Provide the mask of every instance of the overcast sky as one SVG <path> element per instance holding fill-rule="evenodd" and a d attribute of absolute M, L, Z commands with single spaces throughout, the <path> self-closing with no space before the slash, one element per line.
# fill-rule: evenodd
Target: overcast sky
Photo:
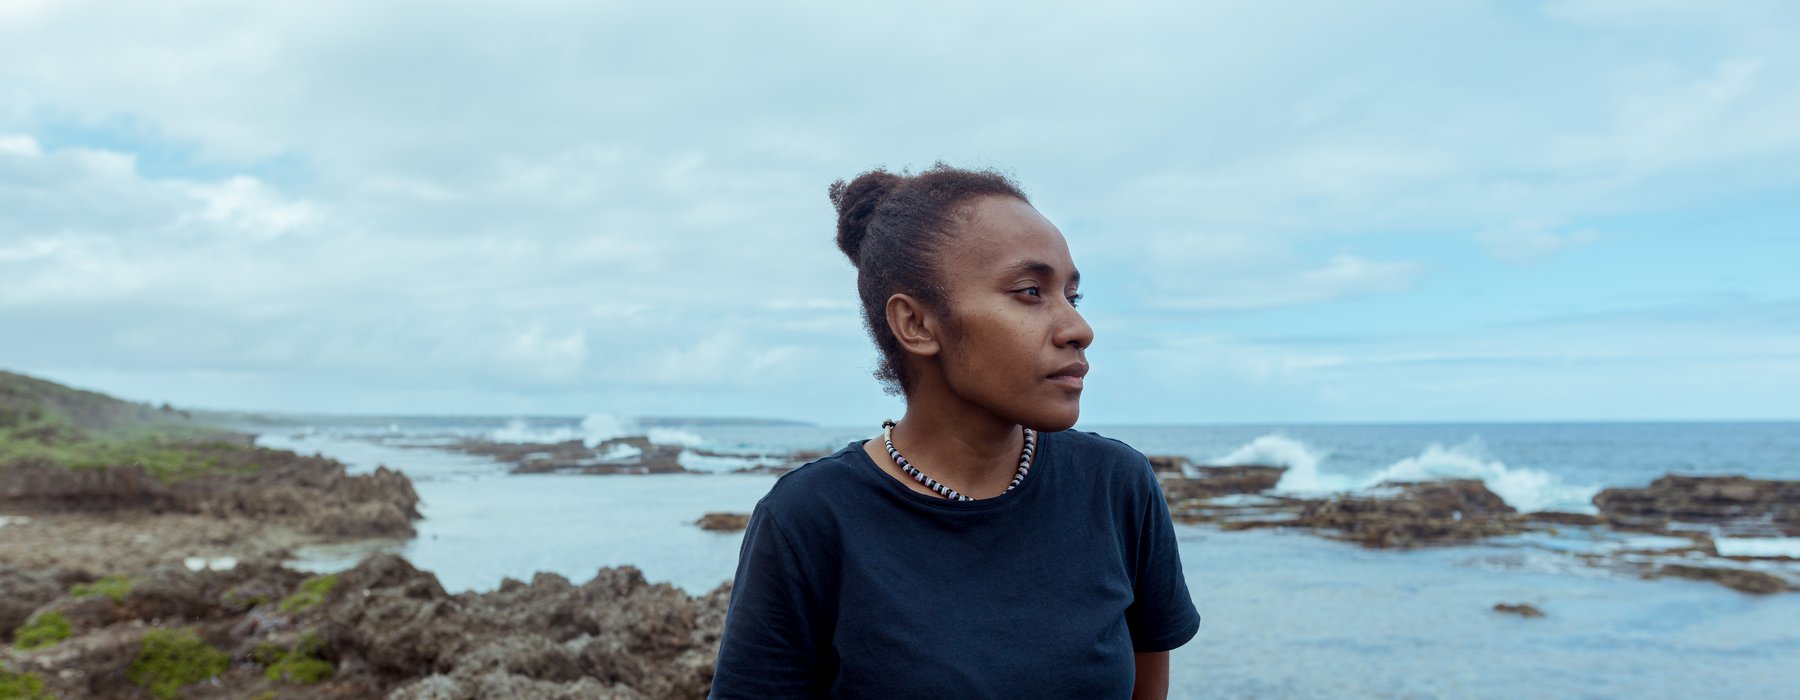
<path fill-rule="evenodd" d="M 900 410 L 869 375 L 875 357 L 856 315 L 853 270 L 836 249 L 827 184 L 873 166 L 992 165 L 1015 176 L 1067 238 L 1084 275 L 1084 309 L 1097 334 L 1082 423 L 1800 418 L 1800 2 L 1019 2 L 977 9 L 963 2 L 93 2 L 0 0 L 0 366 L 133 398 L 200 407 L 371 413 L 741 415 L 869 425 Z"/>

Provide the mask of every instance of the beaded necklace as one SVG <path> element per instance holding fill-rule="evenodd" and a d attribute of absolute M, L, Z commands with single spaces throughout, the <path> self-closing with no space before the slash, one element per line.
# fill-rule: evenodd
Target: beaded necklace
<path fill-rule="evenodd" d="M 897 450 L 892 441 L 892 429 L 898 424 L 890 419 L 883 422 L 884 440 L 887 452 L 895 463 L 906 473 L 917 481 L 948 499 L 959 501 L 971 501 L 975 499 L 960 493 L 927 476 L 906 460 Z M 1010 491 L 1019 485 L 1026 476 L 1034 456 L 1036 433 L 1033 429 L 1024 428 L 1024 443 L 1017 471 L 1006 491 Z"/>

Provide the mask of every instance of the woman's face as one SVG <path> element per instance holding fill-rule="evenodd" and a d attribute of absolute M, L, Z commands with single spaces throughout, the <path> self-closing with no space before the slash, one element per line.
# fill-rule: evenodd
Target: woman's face
<path fill-rule="evenodd" d="M 944 252 L 942 263 L 949 311 L 940 360 L 947 383 L 955 394 L 1014 422 L 1039 430 L 1056 431 L 1072 427 L 1079 416 L 1079 401 L 1087 368 L 1084 352 L 1093 340 L 1093 331 L 1077 311 L 1079 276 L 1061 232 L 1027 203 L 1009 196 L 980 197 Z"/>

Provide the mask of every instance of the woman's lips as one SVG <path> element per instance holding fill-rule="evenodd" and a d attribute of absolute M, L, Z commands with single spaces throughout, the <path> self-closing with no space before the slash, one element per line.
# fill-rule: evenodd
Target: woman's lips
<path fill-rule="evenodd" d="M 1088 366 L 1085 362 L 1077 361 L 1066 366 L 1047 377 L 1051 381 L 1073 389 L 1079 390 L 1083 387 L 1085 375 L 1088 371 Z"/>

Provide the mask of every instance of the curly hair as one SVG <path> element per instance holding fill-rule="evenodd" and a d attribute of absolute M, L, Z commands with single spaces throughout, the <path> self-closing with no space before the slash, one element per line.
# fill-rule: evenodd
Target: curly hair
<path fill-rule="evenodd" d="M 947 303 L 941 271 L 941 253 L 976 198 L 997 194 L 1030 202 L 1016 183 L 998 171 L 959 169 L 940 162 L 918 174 L 892 173 L 880 168 L 864 172 L 849 181 L 839 180 L 830 185 L 829 196 L 838 213 L 837 245 L 858 270 L 858 288 L 866 328 L 882 356 L 874 374 L 889 394 L 902 394 L 911 386 L 902 350 L 886 318 L 886 302 L 893 294 L 906 294 L 921 300 L 933 313 L 946 314 Z"/>

